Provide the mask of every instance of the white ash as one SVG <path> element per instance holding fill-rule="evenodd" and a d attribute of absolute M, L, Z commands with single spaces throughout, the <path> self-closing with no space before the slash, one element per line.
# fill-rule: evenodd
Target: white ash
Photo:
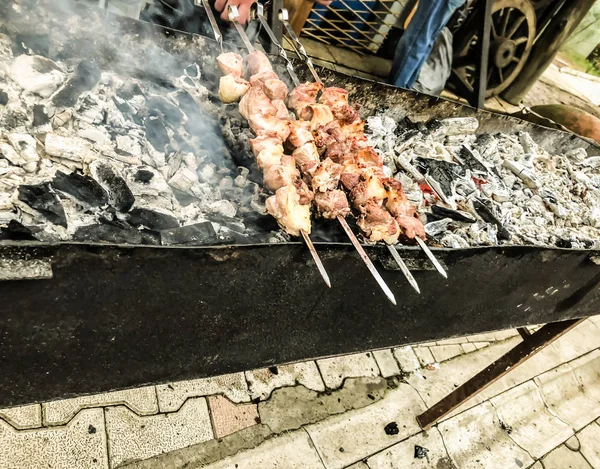
<path fill-rule="evenodd" d="M 475 118 L 458 118 L 417 125 L 405 119 L 397 123 L 387 116 L 379 115 L 367 119 L 367 131 L 370 142 L 379 150 L 388 166 L 394 170 L 394 177 L 400 181 L 409 199 L 416 204 L 424 222 L 427 234 L 444 246 L 455 248 L 486 245 L 512 244 L 565 247 L 583 249 L 600 249 L 600 156 L 589 156 L 584 148 L 577 148 L 561 154 L 549 153 L 540 147 L 528 132 L 519 132 L 514 134 L 474 135 L 478 126 Z M 434 200 L 438 206 L 465 212 L 476 219 L 474 224 L 447 218 L 436 218 L 431 208 L 432 198 L 427 193 L 420 199 L 414 195 L 416 181 L 422 182 L 427 175 L 418 158 L 432 159 L 462 166 L 463 176 L 453 175 L 450 194 L 445 201 Z M 476 200 L 485 202 L 498 223 L 483 219 L 473 205 Z M 482 165 L 485 171 L 461 160 L 465 155 L 463 147 L 470 152 L 473 161 Z M 439 185 L 427 177 L 433 186 Z"/>

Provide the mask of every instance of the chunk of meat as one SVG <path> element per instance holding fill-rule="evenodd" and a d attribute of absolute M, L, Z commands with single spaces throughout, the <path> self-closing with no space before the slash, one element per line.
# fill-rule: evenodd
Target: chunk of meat
<path fill-rule="evenodd" d="M 345 217 L 350 214 L 351 210 L 345 193 L 341 190 L 337 189 L 325 192 L 316 192 L 314 199 L 315 207 L 319 216 L 328 219 L 334 219 L 340 216 Z"/>
<path fill-rule="evenodd" d="M 395 218 L 406 237 L 413 240 L 417 235 L 425 240 L 425 233 L 423 224 L 417 214 L 415 205 L 410 202 L 403 191 L 401 183 L 393 178 L 385 178 L 381 180 L 387 192 L 386 208 Z"/>
<path fill-rule="evenodd" d="M 353 141 L 351 150 L 355 163 L 362 164 L 366 167 L 377 167 L 381 168 L 383 165 L 383 161 L 382 157 L 378 154 L 374 148 L 369 146 L 362 146 Z"/>
<path fill-rule="evenodd" d="M 273 72 L 272 66 L 267 56 L 261 51 L 255 50 L 246 56 L 246 61 L 249 74 L 251 76 L 262 73 L 269 72 Z"/>
<path fill-rule="evenodd" d="M 265 168 L 263 175 L 264 183 L 265 187 L 272 191 L 276 191 L 280 188 L 289 185 L 293 185 L 295 179 L 299 178 L 300 176 L 299 172 L 295 165 L 293 158 L 288 155 L 283 155 L 280 160 L 280 164 L 274 164 Z"/>
<path fill-rule="evenodd" d="M 250 127 L 256 135 L 260 135 L 267 132 L 271 135 L 276 135 L 284 142 L 289 135 L 290 130 L 289 125 L 289 120 L 278 118 L 280 111 L 265 94 L 259 86 L 251 86 L 247 93 L 241 99 L 239 107 L 240 113 L 248 122 Z"/>
<path fill-rule="evenodd" d="M 310 123 L 306 121 L 296 120 L 292 120 L 290 123 L 290 133 L 288 141 L 294 148 L 298 148 L 307 143 L 315 140 L 312 133 L 310 130 Z"/>
<path fill-rule="evenodd" d="M 289 93 L 287 103 L 289 108 L 291 108 L 299 119 L 305 119 L 304 115 L 304 111 L 307 106 L 316 103 L 316 98 L 319 91 L 323 89 L 323 85 L 319 83 L 314 82 L 310 83 L 305 83 L 297 86 Z"/>
<path fill-rule="evenodd" d="M 257 164 L 263 172 L 272 165 L 281 165 L 281 159 L 284 154 L 284 150 L 282 145 L 274 145 L 276 146 L 267 147 L 262 150 L 256 157 Z"/>
<path fill-rule="evenodd" d="M 231 74 L 230 74 L 220 78 L 218 94 L 220 100 L 224 103 L 231 103 L 239 101 L 246 93 L 249 90 L 250 86 L 248 82 Z"/>
<path fill-rule="evenodd" d="M 360 165 L 354 163 L 352 159 L 350 159 L 343 163 L 343 167 L 342 172 L 340 179 L 342 183 L 347 190 L 352 190 L 358 185 L 361 180 L 364 169 L 364 167 Z"/>
<path fill-rule="evenodd" d="M 327 87 L 323 89 L 319 102 L 333 109 L 335 107 L 342 105 L 348 105 L 348 92 L 346 89 L 338 87 Z"/>
<path fill-rule="evenodd" d="M 253 152 L 254 156 L 258 156 L 262 150 L 270 147 L 277 146 L 282 146 L 282 141 L 279 137 L 276 132 L 269 131 L 264 133 L 249 141 Z"/>
<path fill-rule="evenodd" d="M 316 130 L 320 127 L 333 121 L 334 119 L 333 115 L 329 107 L 319 104 L 312 104 L 307 106 L 309 113 L 306 115 L 309 116 L 306 120 L 310 120 L 310 125 L 312 131 Z"/>
<path fill-rule="evenodd" d="M 310 204 L 313 200 L 315 196 L 313 192 L 309 189 L 308 185 L 301 179 L 299 178 L 294 181 L 294 184 L 298 192 L 300 199 L 300 204 L 304 205 L 306 204 Z"/>
<path fill-rule="evenodd" d="M 367 138 L 364 132 L 364 121 L 359 120 L 351 124 L 343 125 L 342 130 L 346 138 L 355 140 L 356 141 L 361 141 L 365 143 L 367 142 Z"/>
<path fill-rule="evenodd" d="M 322 161 L 312 175 L 311 183 L 312 187 L 315 192 L 324 192 L 334 190 L 338 185 L 342 171 L 342 165 L 333 162 L 330 158 L 327 158 Z"/>
<path fill-rule="evenodd" d="M 328 144 L 326 151 L 326 157 L 339 164 L 343 164 L 347 162 L 355 162 L 352 154 L 350 151 L 351 144 L 345 141 L 343 142 L 336 142 L 338 141 Z"/>
<path fill-rule="evenodd" d="M 303 174 L 313 175 L 319 164 L 319 155 L 314 142 L 308 142 L 293 151 L 292 155 L 297 165 L 301 170 Z"/>
<path fill-rule="evenodd" d="M 272 103 L 273 105 L 277 110 L 276 118 L 277 117 L 281 119 L 289 119 L 290 116 L 287 108 L 284 101 L 282 100 L 273 100 Z"/>
<path fill-rule="evenodd" d="M 361 214 L 357 223 L 361 230 L 368 238 L 371 242 L 383 241 L 388 244 L 396 244 L 400 233 L 399 225 L 395 219 L 374 199 L 370 199 L 360 208 Z"/>
<path fill-rule="evenodd" d="M 357 208 L 366 204 L 368 200 L 375 199 L 382 202 L 387 196 L 387 192 L 382 184 L 381 179 L 371 167 L 363 171 L 361 181 L 352 189 L 351 196 L 353 205 Z"/>
<path fill-rule="evenodd" d="M 343 105 L 344 106 L 339 106 L 332 109 L 332 112 L 335 118 L 344 126 L 356 124 L 359 128 L 364 128 L 364 123 L 360 125 L 359 111 L 355 106 Z M 349 131 L 353 131 L 354 127 L 346 130 Z"/>
<path fill-rule="evenodd" d="M 300 236 L 302 230 L 309 235 L 311 230 L 310 211 L 310 204 L 300 204 L 300 196 L 294 184 L 282 187 L 276 191 L 275 195 L 268 198 L 265 204 L 267 212 L 273 216 L 277 221 L 280 227 L 292 236 Z"/>
<path fill-rule="evenodd" d="M 250 78 L 250 82 L 252 86 L 260 86 L 268 97 L 273 100 L 285 100 L 288 93 L 288 87 L 278 76 L 275 72 L 271 71 L 269 72 L 263 72 L 259 74 L 253 75 Z"/>
<path fill-rule="evenodd" d="M 242 56 L 233 52 L 229 52 L 220 54 L 217 58 L 217 63 L 218 67 L 224 75 L 230 74 L 237 78 L 241 78 L 244 73 L 243 60 Z"/>

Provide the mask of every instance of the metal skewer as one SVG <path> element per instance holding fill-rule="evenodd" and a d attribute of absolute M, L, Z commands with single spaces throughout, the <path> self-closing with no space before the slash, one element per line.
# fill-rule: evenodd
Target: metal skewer
<path fill-rule="evenodd" d="M 426 244 L 419 236 L 414 236 L 417 242 L 421 248 L 425 253 L 439 273 L 445 278 L 448 278 L 447 273 Z"/>
<path fill-rule="evenodd" d="M 288 57 L 286 52 L 282 45 L 279 42 L 276 36 L 270 27 L 264 15 L 264 6 L 260 3 L 255 3 L 256 7 L 254 13 L 258 19 L 261 25 L 264 29 L 272 42 L 278 49 L 279 56 L 283 58 L 286 63 L 286 69 L 292 80 L 295 86 L 299 86 L 300 81 L 294 70 L 290 60 Z"/>
<path fill-rule="evenodd" d="M 331 289 L 331 284 L 330 279 L 314 246 L 308 234 L 303 230 L 301 230 L 301 234 L 322 277 L 327 286 Z M 236 20 L 239 15 L 237 7 L 232 5 L 227 8 L 229 8 L 228 13 L 229 20 L 233 22 L 234 26 L 241 38 L 249 53 L 251 53 L 255 50 L 241 25 Z"/>
<path fill-rule="evenodd" d="M 354 234 L 343 216 L 338 216 L 337 218 L 344 230 L 367 267 L 391 303 L 397 305 L 395 298 L 393 294 L 377 270 Z"/>
<path fill-rule="evenodd" d="M 283 24 L 288 34 L 292 40 L 291 44 L 298 55 L 306 64 L 314 78 L 316 82 L 322 84 L 322 82 L 314 68 L 312 61 L 289 22 L 289 15 L 287 9 L 283 8 L 279 12 L 279 19 Z"/>
<path fill-rule="evenodd" d="M 224 52 L 223 45 L 223 37 L 218 26 L 217 22 L 208 0 L 195 0 L 195 3 L 197 6 L 199 1 L 205 10 L 212 28 L 213 30 L 213 34 L 215 39 L 218 43 L 220 47 L 221 52 Z"/>
<path fill-rule="evenodd" d="M 386 245 L 389 251 L 410 284 L 420 295 L 420 289 L 416 281 L 408 268 L 403 260 L 400 256 L 395 247 L 390 245 Z"/>

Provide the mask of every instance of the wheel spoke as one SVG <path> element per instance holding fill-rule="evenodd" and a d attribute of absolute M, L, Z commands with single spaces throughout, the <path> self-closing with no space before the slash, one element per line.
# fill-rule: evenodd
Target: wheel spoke
<path fill-rule="evenodd" d="M 508 26 L 508 22 L 510 17 L 510 14 L 512 10 L 512 7 L 505 10 L 503 10 L 507 13 L 504 13 L 504 21 L 502 26 L 501 33 L 502 37 L 506 37 L 506 31 Z"/>
<path fill-rule="evenodd" d="M 520 37 L 522 38 L 515 39 L 514 42 L 517 47 L 519 45 L 525 43 L 528 41 L 528 37 Z"/>
<path fill-rule="evenodd" d="M 500 84 L 504 82 L 504 77 L 502 71 L 502 70 L 499 66 L 498 69 L 498 73 L 500 80 Z"/>
<path fill-rule="evenodd" d="M 492 17 L 491 26 L 491 30 L 492 38 L 495 39 L 499 36 L 498 35 L 496 31 L 496 25 Z"/>
<path fill-rule="evenodd" d="M 513 34 L 514 35 L 525 20 L 525 16 L 521 16 L 515 21 L 514 21 L 513 25 L 506 35 L 507 38 L 512 38 Z"/>
<path fill-rule="evenodd" d="M 520 58 L 519 58 L 515 56 L 513 56 L 513 59 L 512 57 L 511 62 L 517 63 L 517 65 L 520 61 Z"/>

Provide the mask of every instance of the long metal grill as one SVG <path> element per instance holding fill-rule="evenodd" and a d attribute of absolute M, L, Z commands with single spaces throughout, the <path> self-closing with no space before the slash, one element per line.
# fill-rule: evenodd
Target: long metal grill
<path fill-rule="evenodd" d="M 360 53 L 376 53 L 383 43 L 391 29 L 395 24 L 409 2 L 405 0 L 337 0 L 328 7 L 316 4 L 311 13 L 302 31 L 303 36 L 326 44 L 350 49 Z"/>

